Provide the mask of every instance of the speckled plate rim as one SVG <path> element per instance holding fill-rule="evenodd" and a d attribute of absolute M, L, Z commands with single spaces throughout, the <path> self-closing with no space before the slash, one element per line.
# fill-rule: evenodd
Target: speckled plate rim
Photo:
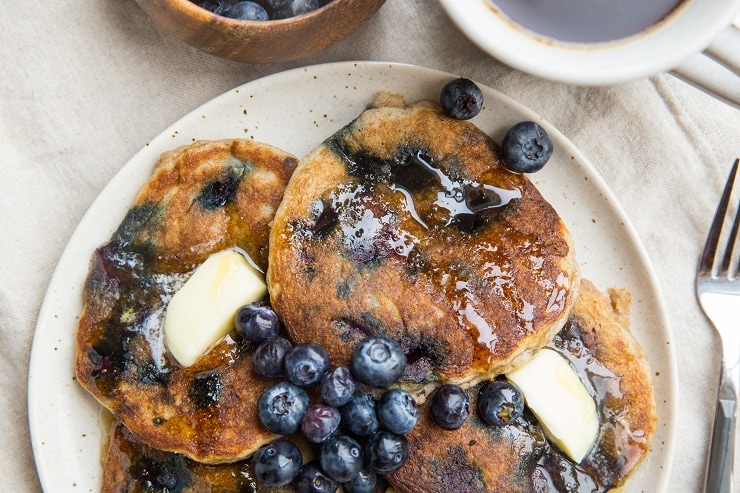
<path fill-rule="evenodd" d="M 99 491 L 102 478 L 100 455 L 104 431 L 97 402 L 78 385 L 74 378 L 75 332 L 82 305 L 82 291 L 94 249 L 108 240 L 125 214 L 161 152 L 201 139 L 250 138 L 271 144 L 301 156 L 358 115 L 378 92 L 389 90 L 402 94 L 410 101 L 421 99 L 438 100 L 440 88 L 455 75 L 414 65 L 376 62 L 341 62 L 294 69 L 256 80 L 226 92 L 197 108 L 158 135 L 126 163 L 96 198 L 69 240 L 52 277 L 39 314 L 31 354 L 28 384 L 28 407 L 33 453 L 44 492 Z M 472 121 L 500 142 L 507 128 L 522 120 L 537 121 L 550 133 L 556 149 L 551 161 L 540 173 L 530 176 L 548 200 L 555 206 L 572 232 L 583 275 L 602 289 L 614 286 L 627 287 L 633 294 L 632 330 L 645 351 L 652 368 L 659 421 L 650 452 L 622 491 L 666 491 L 676 436 L 678 389 L 676 363 L 667 313 L 655 274 L 637 234 L 606 184 L 586 158 L 558 130 L 529 109 L 489 87 L 481 85 L 485 99 L 484 109 Z"/>

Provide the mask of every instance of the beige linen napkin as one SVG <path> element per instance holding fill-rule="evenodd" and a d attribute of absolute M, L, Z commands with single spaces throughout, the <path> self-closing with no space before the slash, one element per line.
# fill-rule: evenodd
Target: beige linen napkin
<path fill-rule="evenodd" d="M 351 38 L 313 58 L 288 64 L 253 66 L 218 59 L 178 42 L 153 24 L 133 0 L 58 0 L 54 2 L 5 2 L 0 20 L 0 384 L 0 431 L 4 443 L 0 460 L 0 492 L 39 492 L 27 425 L 27 368 L 36 318 L 53 269 L 76 224 L 109 179 L 152 137 L 198 105 L 233 87 L 265 75 L 301 65 L 343 60 L 379 60 L 411 63 L 452 72 L 488 84 L 539 113 L 563 132 L 590 160 L 612 188 L 636 228 L 656 269 L 671 317 L 680 382 L 680 435 L 668 491 L 699 491 L 712 418 L 718 366 L 718 343 L 694 301 L 693 282 L 696 261 L 729 166 L 740 153 L 740 113 L 665 74 L 617 87 L 581 88 L 547 82 L 510 69 L 478 50 L 452 24 L 435 1 L 423 0 L 389 0 L 374 18 Z"/>

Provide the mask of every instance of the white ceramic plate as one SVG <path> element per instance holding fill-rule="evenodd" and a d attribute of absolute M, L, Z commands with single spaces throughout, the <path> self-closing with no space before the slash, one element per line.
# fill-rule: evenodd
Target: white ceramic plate
<path fill-rule="evenodd" d="M 248 83 L 218 97 L 182 118 L 137 153 L 102 191 L 80 223 L 66 247 L 50 283 L 40 314 L 33 344 L 29 377 L 29 414 L 33 451 L 44 492 L 99 492 L 101 481 L 100 453 L 103 434 L 98 403 L 74 381 L 75 329 L 82 306 L 82 290 L 94 249 L 108 240 L 125 214 L 161 152 L 196 140 L 247 137 L 274 145 L 301 156 L 358 115 L 379 91 L 390 90 L 403 94 L 410 101 L 421 99 L 438 100 L 440 88 L 454 75 L 410 65 L 344 62 L 292 70 Z M 613 286 L 628 287 L 633 293 L 632 330 L 644 348 L 654 371 L 655 396 L 660 420 L 649 456 L 630 480 L 625 491 L 665 491 L 668 479 L 675 437 L 677 390 L 675 362 L 666 312 L 649 261 L 630 223 L 597 172 L 563 135 L 536 114 L 490 88 L 484 86 L 485 107 L 473 121 L 500 143 L 507 128 L 524 119 L 538 121 L 549 133 L 557 149 L 550 163 L 532 178 L 548 200 L 556 207 L 573 233 L 583 274 L 603 289 Z"/>

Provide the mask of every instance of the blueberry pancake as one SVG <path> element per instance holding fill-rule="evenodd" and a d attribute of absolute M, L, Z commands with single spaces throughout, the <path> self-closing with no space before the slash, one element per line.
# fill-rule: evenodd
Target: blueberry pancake
<path fill-rule="evenodd" d="M 314 341 L 327 348 L 336 364 L 346 363 L 355 344 L 364 337 L 381 334 L 399 341 L 408 359 L 403 384 L 418 391 L 440 380 L 470 385 L 525 362 L 535 350 L 547 344 L 566 321 L 578 288 L 579 274 L 570 235 L 557 213 L 525 176 L 507 171 L 501 163 L 499 146 L 472 123 L 446 117 L 438 107 L 426 101 L 408 105 L 399 96 L 383 94 L 356 119 L 302 159 L 289 184 L 271 230 L 268 282 L 271 301 L 296 343 Z"/>
<path fill-rule="evenodd" d="M 266 487 L 255 480 L 251 459 L 225 464 L 204 464 L 193 461 L 180 454 L 158 451 L 138 442 L 120 422 L 115 422 L 112 426 L 103 458 L 103 485 L 101 493 L 147 493 L 156 492 L 205 493 L 296 493 L 297 489 L 292 483 L 282 487 Z M 312 451 L 305 440 L 301 441 L 295 440 L 302 452 L 305 461 L 312 457 Z M 379 476 L 374 492 L 385 493 L 388 487 L 387 482 Z"/>
<path fill-rule="evenodd" d="M 195 462 L 180 454 L 158 451 L 138 442 L 124 426 L 117 421 L 111 431 L 108 447 L 103 458 L 104 467 L 102 493 L 133 493 L 166 492 L 198 493 L 203 492 L 221 493 L 272 492 L 294 492 L 294 488 L 267 488 L 261 486 L 255 481 L 250 459 L 226 464 L 206 464 Z"/>
<path fill-rule="evenodd" d="M 96 250 L 84 291 L 84 304 L 77 335 L 76 373 L 78 381 L 131 430 L 136 439 L 157 449 L 175 451 L 204 462 L 216 463 L 245 458 L 274 436 L 259 425 L 255 401 L 271 383 L 254 375 L 250 361 L 254 347 L 231 332 L 191 366 L 181 367 L 165 347 L 162 326 L 167 303 L 195 269 L 213 253 L 236 246 L 245 252 L 261 270 L 266 270 L 269 226 L 297 160 L 292 156 L 273 147 L 246 140 L 227 140 L 195 143 L 163 154 L 120 226 L 107 243 Z"/>
<path fill-rule="evenodd" d="M 599 292 L 589 281 L 584 281 L 571 315 L 550 346 L 570 361 L 596 402 L 600 425 L 596 444 L 578 465 L 573 462 L 548 441 L 540 425 L 528 410 L 514 424 L 498 427 L 486 424 L 477 413 L 477 400 L 484 383 L 469 390 L 471 414 L 464 425 L 457 431 L 445 431 L 431 421 L 427 404 L 416 428 L 408 435 L 410 454 L 408 462 L 388 479 L 400 493 L 446 493 L 452 491 L 463 493 L 505 492 L 602 492 L 620 486 L 646 454 L 657 421 L 649 369 L 640 348 L 629 331 L 629 293 L 622 290 L 610 290 L 609 297 Z"/>

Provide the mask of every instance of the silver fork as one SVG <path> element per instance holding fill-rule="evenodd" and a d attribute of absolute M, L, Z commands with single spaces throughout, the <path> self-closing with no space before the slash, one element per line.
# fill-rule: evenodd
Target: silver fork
<path fill-rule="evenodd" d="M 740 354 L 740 276 L 738 264 L 739 252 L 733 258 L 740 220 L 740 206 L 733 219 L 728 211 L 734 184 L 737 179 L 740 160 L 735 160 L 712 224 L 700 262 L 696 279 L 696 290 L 700 306 L 715 328 L 721 339 L 723 352 L 717 401 L 704 492 L 709 493 L 731 493 L 733 489 L 733 470 L 737 413 Z M 724 230 L 725 244 L 719 243 Z M 730 227 L 729 235 L 726 227 Z"/>

